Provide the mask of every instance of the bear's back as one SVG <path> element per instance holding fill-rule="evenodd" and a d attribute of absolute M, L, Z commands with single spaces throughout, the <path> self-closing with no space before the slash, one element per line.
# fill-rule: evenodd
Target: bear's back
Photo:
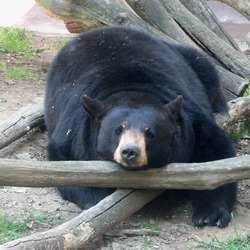
<path fill-rule="evenodd" d="M 206 100 L 206 95 L 201 96 L 204 89 L 197 75 L 182 54 L 178 52 L 178 46 L 164 42 L 142 31 L 118 27 L 120 28 L 110 28 L 98 29 L 84 33 L 66 45 L 59 53 L 52 64 L 49 71 L 47 79 L 47 99 L 64 99 L 64 96 L 76 96 L 79 101 L 80 94 L 85 94 L 97 99 L 103 100 L 116 92 L 138 90 L 145 91 L 150 93 L 154 92 L 157 97 L 164 102 L 172 101 L 180 92 L 187 96 L 183 98 L 187 100 L 192 96 L 198 95 L 199 99 Z M 192 82 L 192 89 L 188 84 Z"/>

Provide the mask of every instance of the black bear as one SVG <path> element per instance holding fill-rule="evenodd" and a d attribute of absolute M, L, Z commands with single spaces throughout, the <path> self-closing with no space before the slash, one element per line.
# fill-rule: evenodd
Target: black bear
<path fill-rule="evenodd" d="M 64 46 L 54 60 L 48 73 L 47 79 L 45 105 L 45 118 L 49 141 L 47 149 L 48 153 L 48 159 L 52 161 L 69 160 L 107 160 L 119 163 L 123 168 L 130 169 L 158 168 L 173 162 L 206 162 L 235 156 L 234 145 L 226 134 L 215 122 L 213 113 L 227 111 L 227 105 L 218 82 L 218 77 L 212 64 L 203 53 L 190 47 L 168 43 L 142 31 L 127 28 L 116 27 L 96 29 L 82 34 Z M 190 191 L 190 197 L 194 206 L 193 223 L 198 226 L 208 225 L 222 227 L 226 227 L 230 220 L 230 213 L 235 202 L 236 192 L 236 183 L 231 183 L 220 187 L 214 190 Z M 89 208 L 114 191 L 113 189 L 82 187 L 63 187 L 58 189 L 62 197 L 77 204 L 84 209 Z"/>

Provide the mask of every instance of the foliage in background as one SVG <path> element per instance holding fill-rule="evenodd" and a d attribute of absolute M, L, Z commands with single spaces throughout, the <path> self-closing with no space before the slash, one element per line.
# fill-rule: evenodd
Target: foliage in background
<path fill-rule="evenodd" d="M 0 27 L 0 50 L 3 51 L 13 52 L 14 51 L 25 51 L 30 50 L 31 47 L 32 37 L 31 33 L 24 29 L 16 28 L 4 27 Z"/>
<path fill-rule="evenodd" d="M 250 135 L 250 119 L 245 120 L 247 121 L 241 122 L 241 123 L 238 128 L 235 128 L 228 131 L 230 136 L 233 140 L 234 141 L 236 142 L 243 138 L 245 136 Z"/>
<path fill-rule="evenodd" d="M 0 209 L 0 244 L 3 244 L 11 240 L 13 240 L 24 236 L 25 233 L 33 227 L 33 223 L 46 221 L 48 218 L 44 215 L 35 211 L 30 210 L 25 212 L 17 213 L 14 215 L 10 215 L 6 213 L 3 209 Z"/>
<path fill-rule="evenodd" d="M 250 85 L 248 85 L 247 89 L 245 91 L 243 96 L 249 96 L 250 94 Z M 248 83 L 250 80 L 249 78 Z"/>

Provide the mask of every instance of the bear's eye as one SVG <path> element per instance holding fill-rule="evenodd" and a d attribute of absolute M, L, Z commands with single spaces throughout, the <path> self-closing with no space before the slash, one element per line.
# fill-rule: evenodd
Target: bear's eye
<path fill-rule="evenodd" d="M 145 134 L 147 138 L 152 139 L 155 137 L 154 133 L 149 129 L 151 128 L 145 128 Z"/>
<path fill-rule="evenodd" d="M 120 135 L 123 131 L 123 126 L 119 126 L 119 127 L 115 129 L 115 133 L 118 135 Z"/>

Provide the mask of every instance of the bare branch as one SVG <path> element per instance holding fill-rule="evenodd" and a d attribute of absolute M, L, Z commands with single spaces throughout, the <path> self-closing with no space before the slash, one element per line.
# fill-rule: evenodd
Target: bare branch
<path fill-rule="evenodd" d="M 69 161 L 47 162 L 30 161 L 6 159 L 0 159 L 0 185 L 7 186 L 21 186 L 38 187 L 61 186 L 83 186 L 106 187 L 149 189 L 213 189 L 223 184 L 250 178 L 250 156 L 241 156 L 217 161 L 202 163 L 172 163 L 162 168 L 150 169 L 142 171 L 127 171 L 121 168 L 116 163 L 101 161 Z"/>
<path fill-rule="evenodd" d="M 44 111 L 43 102 L 41 101 L 40 103 L 34 104 L 29 105 L 9 118 L 9 119 L 0 123 L 0 149 L 1 149 L 7 146 L 16 140 L 20 138 L 30 131 L 32 129 L 42 124 L 43 123 Z"/>
<path fill-rule="evenodd" d="M 80 249 L 90 242 L 97 236 L 99 236 L 106 232 L 110 227 L 115 225 L 126 219 L 156 197 L 160 195 L 163 191 L 161 190 L 128 190 L 118 190 L 104 199 L 95 206 L 83 212 L 78 216 L 67 222 L 57 227 L 42 233 L 37 233 L 30 236 L 12 241 L 0 246 L 0 249 L 22 250 L 27 249 L 35 249 L 48 250 L 52 249 L 57 250 L 64 249 L 68 250 L 73 249 Z"/>

